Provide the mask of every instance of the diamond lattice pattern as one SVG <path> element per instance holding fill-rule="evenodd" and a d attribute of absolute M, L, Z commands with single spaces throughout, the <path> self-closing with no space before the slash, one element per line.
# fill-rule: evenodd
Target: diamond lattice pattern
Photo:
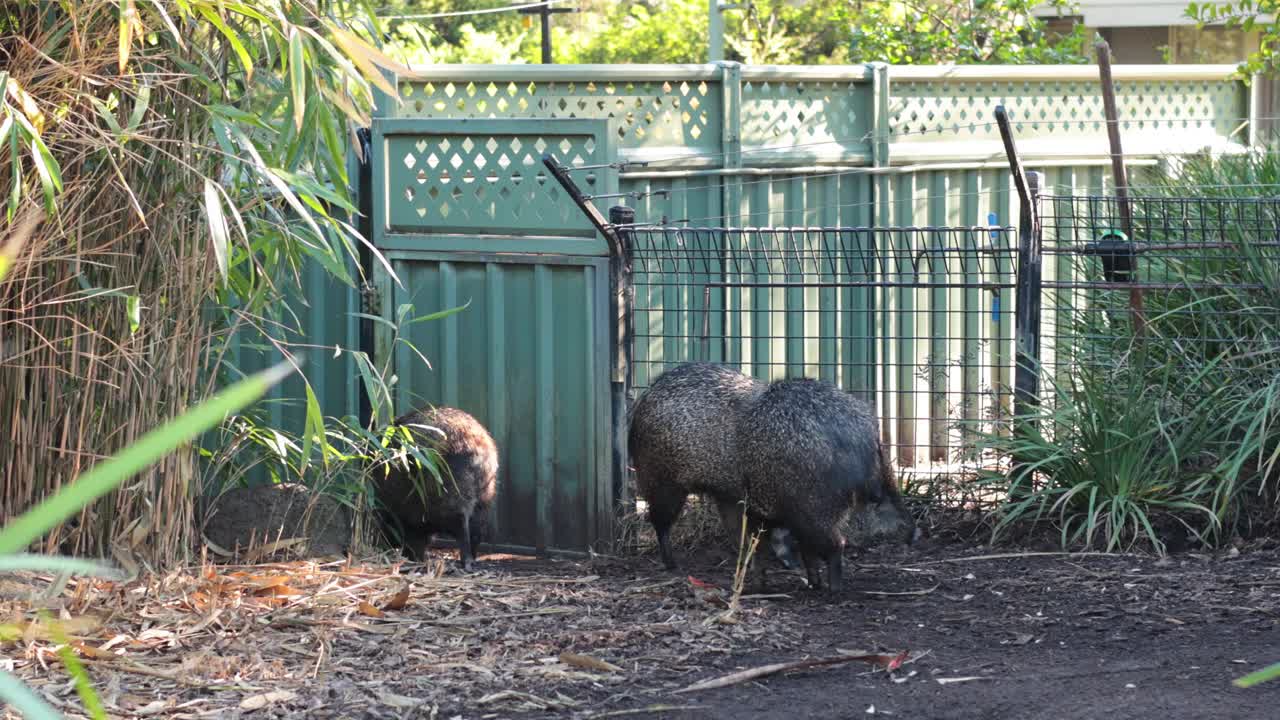
<path fill-rule="evenodd" d="M 614 119 L 619 148 L 666 146 L 695 147 L 717 147 L 719 143 L 720 102 L 717 91 L 704 81 L 655 81 L 637 82 L 432 82 L 402 83 L 400 89 L 405 104 L 398 111 L 401 117 L 444 118 L 567 118 Z"/>
<path fill-rule="evenodd" d="M 786 147 L 796 145 L 817 146 L 827 142 L 855 145 L 865 142 L 869 127 L 863 108 L 870 106 L 871 84 L 847 81 L 793 82 L 748 81 L 743 83 L 742 138 L 743 146 Z"/>
<path fill-rule="evenodd" d="M 1009 82 L 903 81 L 894 83 L 891 110 L 892 140 L 896 142 L 937 140 L 939 135 L 973 139 L 990 139 L 1000 137 L 994 122 L 993 107 L 1003 104 L 1008 110 L 1020 137 L 1078 136 L 1082 133 L 1105 133 L 1104 107 L 1096 82 L 1072 81 Z M 1122 132 L 1149 132 L 1229 135 L 1239 120 L 1231 115 L 1237 91 L 1229 82 L 1185 81 L 1116 82 L 1117 103 Z"/>
<path fill-rule="evenodd" d="M 598 144 L 592 135 L 552 136 L 447 134 L 390 136 L 387 140 L 390 226 L 401 230 L 417 228 L 446 229 L 515 229 L 531 232 L 575 231 L 588 227 L 582 215 L 542 165 L 541 155 L 550 150 L 564 163 L 574 166 L 599 163 Z M 592 193 L 601 179 L 597 173 L 589 171 L 574 174 L 585 192 Z"/>

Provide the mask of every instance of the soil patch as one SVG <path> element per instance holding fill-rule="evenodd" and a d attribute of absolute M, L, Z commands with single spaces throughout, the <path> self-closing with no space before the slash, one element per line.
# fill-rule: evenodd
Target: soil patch
<path fill-rule="evenodd" d="M 567 717 L 842 718 L 880 715 L 919 718 L 1272 718 L 1280 704 L 1280 682 L 1242 691 L 1230 680 L 1280 659 L 1280 550 L 1272 543 L 1214 556 L 1188 553 L 1165 560 L 1140 556 L 1021 553 L 936 540 L 910 549 L 885 547 L 849 559 L 847 591 L 835 599 L 806 591 L 798 574 L 774 572 L 773 596 L 743 598 L 740 609 L 725 623 L 723 597 L 700 583 L 729 588 L 732 564 L 685 557 L 681 573 L 666 573 L 649 557 L 568 561 L 481 554 L 478 573 L 464 577 L 440 556 L 427 566 L 346 561 L 203 567 L 125 584 L 76 580 L 49 604 L 68 618 L 97 617 L 76 631 L 76 645 L 109 712 L 118 717 L 429 718 Z M 20 643 L 5 646 L 6 665 L 67 712 L 81 713 L 69 677 L 35 624 Z M 909 653 L 892 672 L 860 661 L 776 675 L 717 690 L 676 692 L 698 682 L 769 664 L 853 652 Z M 0 599 L 12 618 L 32 619 L 31 602 L 14 594 Z M 33 577 L 29 586 L 40 590 L 50 580 Z"/>

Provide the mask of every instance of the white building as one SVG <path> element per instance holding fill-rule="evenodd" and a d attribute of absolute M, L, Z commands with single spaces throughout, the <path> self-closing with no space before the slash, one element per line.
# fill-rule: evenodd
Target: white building
<path fill-rule="evenodd" d="M 1050 26 L 1067 30 L 1075 23 L 1081 23 L 1103 36 L 1111 46 L 1116 63 L 1131 64 L 1213 64 L 1239 62 L 1258 48 L 1259 32 L 1219 26 L 1197 29 L 1195 21 L 1185 14 L 1190 0 L 1078 0 L 1074 15 L 1061 15 L 1060 9 L 1043 6 L 1032 12 L 1036 15 L 1050 20 Z"/>

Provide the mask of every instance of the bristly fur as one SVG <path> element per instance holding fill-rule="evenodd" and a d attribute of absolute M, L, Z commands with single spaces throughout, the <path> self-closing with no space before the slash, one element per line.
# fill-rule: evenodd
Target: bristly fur
<path fill-rule="evenodd" d="M 669 543 L 669 530 L 679 516 L 690 493 L 710 495 L 717 503 L 725 529 L 736 539 L 735 527 L 741 514 L 737 504 L 744 494 L 735 441 L 734 420 L 740 411 L 766 389 L 765 383 L 725 367 L 708 363 L 689 363 L 672 368 L 656 379 L 629 412 L 629 450 L 636 477 L 638 495 L 648 503 L 649 518 L 656 531 L 664 564 L 669 568 L 676 567 Z"/>
<path fill-rule="evenodd" d="M 915 530 L 909 514 L 905 512 L 879 436 L 875 415 L 862 401 L 830 384 L 817 380 L 803 378 L 775 381 L 741 413 L 737 430 L 737 442 L 749 514 L 767 523 L 775 523 L 790 530 L 802 550 L 812 586 L 819 586 L 816 557 L 827 561 L 830 588 L 837 589 L 841 583 L 843 538 L 838 528 L 852 510 L 871 511 L 875 521 L 905 539 Z"/>
<path fill-rule="evenodd" d="M 456 408 L 430 406 L 396 418 L 395 426 L 423 425 L 439 430 L 443 437 L 428 429 L 409 427 L 410 433 L 419 444 L 436 450 L 447 466 L 440 469 L 441 481 L 439 485 L 427 471 L 397 463 L 375 469 L 372 480 L 379 503 L 384 525 L 398 525 L 407 555 L 424 560 L 427 546 L 436 532 L 445 532 L 453 536 L 458 543 L 464 569 L 470 570 L 487 523 L 487 514 L 497 491 L 498 455 L 496 444 L 485 427 L 469 414 Z M 428 491 L 425 499 L 419 488 Z"/>

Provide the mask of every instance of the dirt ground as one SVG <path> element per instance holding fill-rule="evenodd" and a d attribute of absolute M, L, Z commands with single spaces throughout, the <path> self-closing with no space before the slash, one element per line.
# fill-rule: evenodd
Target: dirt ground
<path fill-rule="evenodd" d="M 1265 542 L 1222 553 L 1155 557 L 1042 553 L 933 539 L 913 548 L 877 547 L 849 560 L 847 589 L 835 599 L 808 592 L 797 574 L 774 573 L 770 597 L 747 596 L 728 620 L 719 595 L 698 583 L 729 587 L 732 564 L 688 556 L 680 573 L 666 573 L 652 557 L 574 561 L 483 555 L 478 573 L 462 577 L 440 558 L 429 567 L 304 562 L 246 567 L 204 567 L 126 584 L 74 581 L 46 606 L 80 622 L 74 643 L 111 717 L 175 718 L 505 718 L 509 717 L 846 718 L 874 715 L 916 718 L 1280 718 L 1280 683 L 1238 690 L 1229 681 L 1280 659 L 1280 545 Z M 37 624 L 30 624 L 22 642 L 6 644 L 0 661 L 70 715 L 82 714 L 72 683 Z M 859 660 L 780 673 L 717 689 L 679 692 L 693 684 L 772 664 L 852 654 L 874 652 L 902 662 L 894 669 Z M 0 584 L 0 623 L 32 618 L 22 594 Z"/>

